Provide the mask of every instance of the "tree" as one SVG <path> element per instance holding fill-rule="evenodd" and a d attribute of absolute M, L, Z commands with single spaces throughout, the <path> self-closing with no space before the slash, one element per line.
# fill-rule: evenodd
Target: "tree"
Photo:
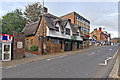
<path fill-rule="evenodd" d="M 26 18 L 24 18 L 22 13 L 21 10 L 22 9 L 17 9 L 13 11 L 6 14 L 7 15 L 2 16 L 2 33 L 4 34 L 8 34 L 12 35 L 14 30 L 16 32 L 21 32 L 24 27 L 26 23 Z"/>
<path fill-rule="evenodd" d="M 24 13 L 25 17 L 27 18 L 28 22 L 34 22 L 38 20 L 38 18 L 42 12 L 42 6 L 39 2 L 35 2 L 37 3 L 29 4 L 27 5 L 25 10 Z"/>

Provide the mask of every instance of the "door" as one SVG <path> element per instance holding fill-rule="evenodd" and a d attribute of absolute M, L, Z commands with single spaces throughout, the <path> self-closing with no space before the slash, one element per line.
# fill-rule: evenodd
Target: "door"
<path fill-rule="evenodd" d="M 77 49 L 79 49 L 79 42 L 77 42 Z"/>
<path fill-rule="evenodd" d="M 61 47 L 62 50 L 62 40 L 60 41 Z"/>
<path fill-rule="evenodd" d="M 2 43 L 2 61 L 7 61 L 11 60 L 11 43 Z"/>
<path fill-rule="evenodd" d="M 64 45 L 64 51 L 71 51 L 72 49 L 72 42 L 70 41 L 66 41 Z"/>

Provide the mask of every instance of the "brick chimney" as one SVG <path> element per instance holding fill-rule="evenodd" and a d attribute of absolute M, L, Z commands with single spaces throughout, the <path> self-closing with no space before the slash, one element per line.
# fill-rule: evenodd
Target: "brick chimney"
<path fill-rule="evenodd" d="M 99 31 L 102 31 L 102 29 L 103 28 L 99 27 Z"/>
<path fill-rule="evenodd" d="M 47 13 L 48 11 L 48 10 L 45 6 L 44 8 L 44 12 Z"/>
<path fill-rule="evenodd" d="M 28 24 L 28 21 L 26 21 L 26 24 Z"/>
<path fill-rule="evenodd" d="M 97 28 L 95 28 L 94 31 L 97 31 Z"/>

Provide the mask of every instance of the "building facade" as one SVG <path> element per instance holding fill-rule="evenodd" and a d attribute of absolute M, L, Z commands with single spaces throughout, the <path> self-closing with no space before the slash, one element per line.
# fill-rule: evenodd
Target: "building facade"
<path fill-rule="evenodd" d="M 70 51 L 78 49 L 81 49 L 82 47 L 83 38 L 80 36 L 81 30 L 80 32 L 79 26 L 76 25 L 72 23 L 71 19 L 62 19 L 47 12 L 47 8 L 44 9 L 46 9 L 43 17 L 42 14 L 39 18 L 39 21 L 33 23 L 27 24 L 26 25 L 23 30 L 22 32 L 25 33 L 26 37 L 25 39 L 26 43 L 26 48 L 27 46 L 29 50 L 32 45 L 38 45 L 38 54 L 41 54 L 42 52 L 42 48 L 43 48 L 45 53 L 47 54 L 48 53 L 54 53 L 64 51 Z M 43 45 L 41 45 L 42 43 L 42 38 L 44 38 Z M 43 26 L 44 24 L 44 28 L 43 30 Z M 44 35 L 43 33 L 44 30 Z"/>
<path fill-rule="evenodd" d="M 80 33 L 81 31 L 80 36 L 83 37 L 83 45 L 84 47 L 88 47 L 89 43 L 89 39 L 90 25 L 90 21 L 86 19 L 82 16 L 75 12 L 71 12 L 73 13 L 70 13 L 60 17 L 60 18 L 65 19 L 71 19 L 71 23 L 72 23 L 79 26 L 80 31 Z"/>
<path fill-rule="evenodd" d="M 108 31 L 102 31 L 102 29 L 103 28 L 99 27 L 98 31 L 97 28 L 93 30 L 90 34 L 90 42 L 89 42 L 91 46 L 94 45 L 110 45 L 111 39 L 110 33 L 109 35 L 107 32 Z"/>

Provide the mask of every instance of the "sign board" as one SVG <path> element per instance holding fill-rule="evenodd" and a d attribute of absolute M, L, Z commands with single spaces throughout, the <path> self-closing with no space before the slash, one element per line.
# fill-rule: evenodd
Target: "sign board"
<path fill-rule="evenodd" d="M 13 36 L 12 35 L 2 34 L 1 35 L 1 42 L 12 42 L 12 38 Z"/>
<path fill-rule="evenodd" d="M 78 38 L 75 36 L 71 36 L 72 41 L 73 40 L 76 40 Z"/>
<path fill-rule="evenodd" d="M 97 40 L 94 40 L 94 42 L 97 42 Z"/>
<path fill-rule="evenodd" d="M 46 44 L 45 45 L 44 43 L 43 48 L 46 49 Z"/>
<path fill-rule="evenodd" d="M 77 42 L 74 42 L 74 45 L 77 46 Z"/>
<path fill-rule="evenodd" d="M 69 41 L 65 41 L 66 44 L 71 44 L 73 42 Z"/>
<path fill-rule="evenodd" d="M 90 41 L 89 44 L 90 45 L 92 45 Z"/>
<path fill-rule="evenodd" d="M 17 42 L 17 48 L 20 48 L 18 49 L 23 48 L 23 43 L 21 42 Z"/>
<path fill-rule="evenodd" d="M 92 39 L 89 40 L 92 41 Z"/>

